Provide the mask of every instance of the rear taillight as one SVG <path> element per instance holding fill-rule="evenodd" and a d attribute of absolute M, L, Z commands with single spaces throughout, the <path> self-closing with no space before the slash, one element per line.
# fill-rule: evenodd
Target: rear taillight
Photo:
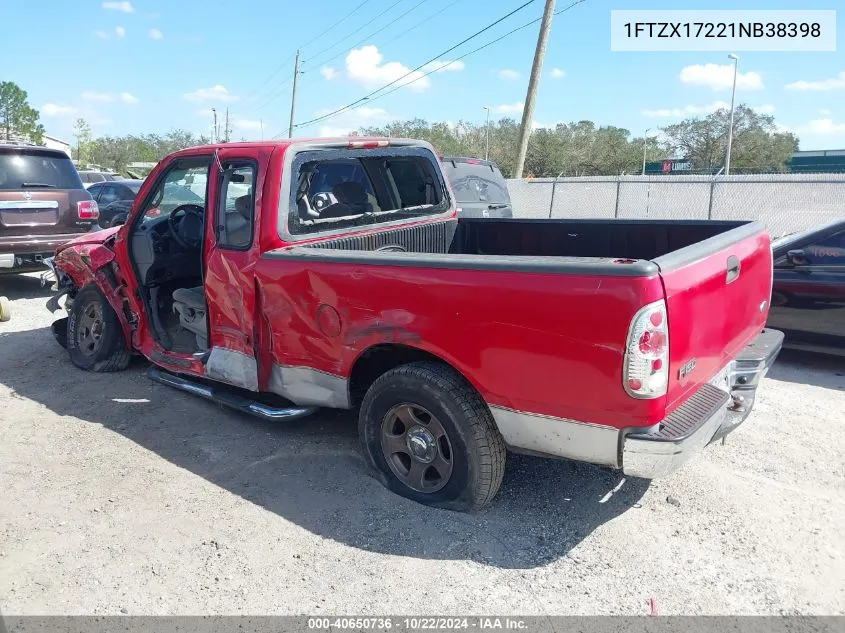
<path fill-rule="evenodd" d="M 645 399 L 659 397 L 667 392 L 668 377 L 669 341 L 666 305 L 664 301 L 660 300 L 644 307 L 637 312 L 630 324 L 624 361 L 623 384 L 626 391 L 632 397 Z"/>
<path fill-rule="evenodd" d="M 361 140 L 363 141 L 350 140 L 348 143 L 348 149 L 372 149 L 385 147 L 389 146 L 389 140 Z"/>
<path fill-rule="evenodd" d="M 84 200 L 77 203 L 79 219 L 86 220 L 97 220 L 99 217 L 99 209 L 96 201 L 92 200 Z"/>

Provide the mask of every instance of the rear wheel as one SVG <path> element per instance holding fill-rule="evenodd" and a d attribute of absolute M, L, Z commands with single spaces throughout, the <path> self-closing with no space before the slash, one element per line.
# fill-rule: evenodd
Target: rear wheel
<path fill-rule="evenodd" d="M 88 285 L 81 289 L 74 298 L 68 318 L 66 344 L 72 362 L 76 366 L 89 371 L 101 372 L 118 371 L 126 368 L 130 359 L 130 354 L 125 341 L 121 325 L 115 313 L 101 293 L 94 285 Z"/>
<path fill-rule="evenodd" d="M 490 503 L 499 489 L 504 471 L 506 448 L 485 402 L 464 378 L 447 366 L 429 362 L 419 362 L 401 366 L 387 372 L 375 381 L 364 398 L 359 417 L 359 432 L 366 458 L 382 483 L 393 492 L 427 505 L 463 511 L 478 509 Z"/>
<path fill-rule="evenodd" d="M 103 227 L 106 228 L 118 226 L 125 224 L 127 218 L 126 214 L 117 214 L 108 222 L 108 227 Z"/>

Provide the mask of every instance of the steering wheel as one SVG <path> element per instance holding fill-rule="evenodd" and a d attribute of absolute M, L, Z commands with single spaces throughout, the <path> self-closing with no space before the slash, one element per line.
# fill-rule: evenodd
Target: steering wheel
<path fill-rule="evenodd" d="M 183 248 L 187 250 L 195 250 L 201 246 L 204 209 L 201 205 L 188 203 L 176 207 L 170 214 L 168 218 L 168 225 L 173 239 Z"/>

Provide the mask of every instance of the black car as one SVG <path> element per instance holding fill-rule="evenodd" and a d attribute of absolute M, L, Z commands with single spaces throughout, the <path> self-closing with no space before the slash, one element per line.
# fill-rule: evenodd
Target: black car
<path fill-rule="evenodd" d="M 845 219 L 813 230 L 784 236 L 772 243 L 774 265 L 772 302 L 767 326 L 785 332 L 785 346 L 812 351 L 845 355 Z"/>
<path fill-rule="evenodd" d="M 450 183 L 455 194 L 460 217 L 480 217 L 513 218 L 513 211 L 506 181 L 495 163 L 488 160 L 464 157 L 440 157 L 442 169 Z"/>
<path fill-rule="evenodd" d="M 101 227 L 106 228 L 122 224 L 128 215 L 135 197 L 144 181 L 125 179 L 116 181 L 102 182 L 96 182 L 88 187 L 88 192 L 98 203 L 100 212 L 99 223 Z"/>

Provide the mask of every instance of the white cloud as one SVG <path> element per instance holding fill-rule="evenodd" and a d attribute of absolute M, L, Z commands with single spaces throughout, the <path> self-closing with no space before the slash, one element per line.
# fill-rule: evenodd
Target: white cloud
<path fill-rule="evenodd" d="M 438 72 L 461 71 L 465 70 L 465 65 L 463 61 L 458 61 L 439 60 L 426 64 L 421 69 L 421 71 L 427 73 Z"/>
<path fill-rule="evenodd" d="M 809 81 L 801 80 L 785 85 L 786 89 L 800 91 L 828 91 L 841 89 L 845 89 L 845 70 L 834 77 L 819 81 Z"/>
<path fill-rule="evenodd" d="M 838 123 L 829 118 L 823 118 L 810 121 L 806 125 L 800 126 L 796 129 L 799 133 L 813 135 L 824 135 L 841 134 L 845 133 L 845 122 Z"/>
<path fill-rule="evenodd" d="M 550 73 L 550 76 L 554 79 L 559 79 L 564 78 L 567 74 L 565 70 L 558 68 L 553 68 Z"/>
<path fill-rule="evenodd" d="M 148 32 L 148 36 L 152 39 L 156 40 L 160 40 L 163 39 L 163 34 L 160 30 L 155 28 L 151 28 Z"/>
<path fill-rule="evenodd" d="M 832 112 L 828 109 L 821 109 L 819 112 L 820 115 L 825 116 L 829 116 L 831 113 Z"/>
<path fill-rule="evenodd" d="M 716 101 L 709 104 L 699 106 L 693 105 L 688 105 L 682 108 L 669 108 L 641 111 L 644 116 L 652 118 L 679 118 L 704 114 L 709 114 L 721 109 L 726 109 L 730 107 L 729 103 L 722 101 Z"/>
<path fill-rule="evenodd" d="M 104 93 L 92 91 L 84 91 L 81 96 L 82 100 L 104 103 L 110 103 L 119 100 L 127 104 L 135 104 L 139 102 L 139 99 L 130 93 L 124 92 L 118 94 Z"/>
<path fill-rule="evenodd" d="M 119 25 L 115 27 L 115 33 L 118 38 L 124 38 L 126 33 L 125 28 Z"/>
<path fill-rule="evenodd" d="M 105 40 L 110 38 L 110 35 L 106 32 L 102 30 L 98 30 L 94 32 L 97 38 Z"/>
<path fill-rule="evenodd" d="M 511 69 L 503 69 L 498 72 L 498 78 L 506 80 L 516 80 L 520 78 L 520 73 L 515 70 Z"/>
<path fill-rule="evenodd" d="M 524 108 L 524 102 L 517 102 L 513 104 L 506 104 L 495 106 L 493 109 L 494 112 L 502 114 L 521 114 Z"/>
<path fill-rule="evenodd" d="M 46 103 L 41 108 L 41 114 L 47 117 L 71 116 L 77 114 L 78 109 L 70 106 L 66 106 L 52 103 Z"/>
<path fill-rule="evenodd" d="M 362 127 L 367 127 L 383 124 L 397 117 L 388 114 L 383 108 L 359 107 L 345 112 L 325 125 L 319 127 L 318 134 L 325 137 L 340 136 L 346 136 Z M 314 116 L 322 116 L 335 108 L 316 111 Z"/>
<path fill-rule="evenodd" d="M 680 81 L 684 84 L 709 87 L 715 91 L 732 89 L 734 74 L 734 64 L 721 65 L 709 63 L 702 65 L 692 65 L 683 67 L 679 75 Z M 764 88 L 761 75 L 752 71 L 744 73 L 738 72 L 736 82 L 737 90 L 759 90 Z"/>
<path fill-rule="evenodd" d="M 232 128 L 243 131 L 258 131 L 262 129 L 262 124 L 260 120 L 235 119 L 232 124 Z"/>
<path fill-rule="evenodd" d="M 113 95 L 106 93 L 102 93 L 91 91 L 84 91 L 81 96 L 82 99 L 88 101 L 105 102 L 109 102 L 113 101 Z"/>
<path fill-rule="evenodd" d="M 418 71 L 410 72 L 410 69 L 399 62 L 389 62 L 383 63 L 383 56 L 376 46 L 368 45 L 358 49 L 353 49 L 347 56 L 345 62 L 347 73 L 350 79 L 357 81 L 369 87 L 375 87 L 395 81 L 402 77 L 404 77 L 394 85 L 399 86 L 407 86 L 418 93 L 430 88 L 430 80 Z"/>
<path fill-rule="evenodd" d="M 320 70 L 320 74 L 327 80 L 331 80 L 335 78 L 337 74 L 336 68 L 328 67 L 322 67 Z"/>
<path fill-rule="evenodd" d="M 189 101 L 198 102 L 214 101 L 219 102 L 230 102 L 237 101 L 240 97 L 231 93 L 222 85 L 218 84 L 210 88 L 201 88 L 183 95 L 183 98 Z"/>
<path fill-rule="evenodd" d="M 107 1 L 102 3 L 102 8 L 106 10 L 113 10 L 122 12 L 127 13 L 134 13 L 134 8 L 130 2 L 126 1 Z"/>

